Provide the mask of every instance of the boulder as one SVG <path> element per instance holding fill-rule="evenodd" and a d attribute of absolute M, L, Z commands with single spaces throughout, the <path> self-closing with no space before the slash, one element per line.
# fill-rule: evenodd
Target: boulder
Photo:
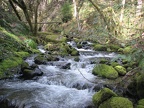
<path fill-rule="evenodd" d="M 116 79 L 118 76 L 118 72 L 111 66 L 109 66 L 105 64 L 98 64 L 100 65 L 96 65 L 92 71 L 93 74 L 96 75 L 106 78 L 111 79 Z"/>
<path fill-rule="evenodd" d="M 137 94 L 140 99 L 144 98 L 144 74 L 141 75 L 136 78 L 137 82 Z"/>
<path fill-rule="evenodd" d="M 94 46 L 94 50 L 99 51 L 107 51 L 107 47 L 105 45 L 97 44 L 95 45 Z"/>
<path fill-rule="evenodd" d="M 102 89 L 98 92 L 97 92 L 94 94 L 92 99 L 94 104 L 96 108 L 102 103 L 108 99 L 111 99 L 109 98 L 117 96 L 117 94 L 113 92 L 113 91 L 108 88 L 104 88 Z"/>
<path fill-rule="evenodd" d="M 71 63 L 67 63 L 65 64 L 60 68 L 63 69 L 70 69 Z"/>
<path fill-rule="evenodd" d="M 25 69 L 22 73 L 23 75 L 21 76 L 25 79 L 31 79 L 36 76 L 42 76 L 43 74 L 43 73 L 40 69 L 36 68 L 35 70 Z"/>
<path fill-rule="evenodd" d="M 118 65 L 120 66 L 116 66 L 114 67 L 116 71 L 117 71 L 119 75 L 125 75 L 126 73 L 126 69 L 122 66 Z"/>
<path fill-rule="evenodd" d="M 42 55 L 38 55 L 38 56 L 34 58 L 34 62 L 37 64 L 45 64 L 46 62 L 46 58 Z"/>
<path fill-rule="evenodd" d="M 133 104 L 132 103 L 129 99 L 122 97 L 111 97 L 111 98 L 102 103 L 98 108 L 133 108 Z"/>

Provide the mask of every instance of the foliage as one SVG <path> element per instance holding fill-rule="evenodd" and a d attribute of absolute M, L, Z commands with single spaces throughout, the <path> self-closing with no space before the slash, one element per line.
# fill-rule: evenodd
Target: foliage
<path fill-rule="evenodd" d="M 24 40 L 24 42 L 28 48 L 36 49 L 37 48 L 37 44 L 31 39 L 28 39 Z"/>
<path fill-rule="evenodd" d="M 65 2 L 62 7 L 61 12 L 62 16 L 62 20 L 63 22 L 67 22 L 71 20 L 72 18 L 72 8 L 70 3 L 69 2 Z"/>

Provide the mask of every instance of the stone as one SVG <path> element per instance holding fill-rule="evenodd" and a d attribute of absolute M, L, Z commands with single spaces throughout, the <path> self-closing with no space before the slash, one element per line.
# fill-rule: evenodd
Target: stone
<path fill-rule="evenodd" d="M 122 66 L 118 65 L 120 66 L 115 66 L 115 70 L 120 74 L 118 75 L 125 75 L 126 73 L 126 69 Z"/>
<path fill-rule="evenodd" d="M 118 72 L 111 66 L 109 66 L 105 64 L 100 64 L 96 65 L 92 71 L 92 72 L 94 75 L 98 75 L 98 76 L 110 79 L 116 79 L 118 76 Z"/>
<path fill-rule="evenodd" d="M 133 104 L 132 103 L 129 99 L 122 97 L 111 97 L 111 98 L 102 103 L 98 108 L 133 108 Z"/>
<path fill-rule="evenodd" d="M 94 104 L 96 108 L 102 103 L 108 99 L 111 99 L 109 98 L 117 96 L 117 94 L 113 92 L 113 91 L 108 88 L 104 88 L 94 94 L 92 99 Z"/>

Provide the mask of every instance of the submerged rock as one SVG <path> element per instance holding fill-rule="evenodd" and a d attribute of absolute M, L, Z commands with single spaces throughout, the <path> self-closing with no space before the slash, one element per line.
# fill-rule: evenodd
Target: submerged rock
<path fill-rule="evenodd" d="M 116 79 L 118 76 L 118 72 L 111 66 L 109 66 L 105 64 L 100 64 L 96 66 L 95 66 L 93 70 L 92 71 L 93 74 L 96 75 L 106 78 L 111 79 Z"/>

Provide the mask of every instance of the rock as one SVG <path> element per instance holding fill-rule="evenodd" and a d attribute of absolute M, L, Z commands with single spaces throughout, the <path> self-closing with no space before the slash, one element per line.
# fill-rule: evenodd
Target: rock
<path fill-rule="evenodd" d="M 21 65 L 21 71 L 23 71 L 25 69 L 30 69 L 29 64 L 27 62 L 23 62 Z"/>
<path fill-rule="evenodd" d="M 78 56 L 74 58 L 74 61 L 79 62 L 80 58 Z"/>
<path fill-rule="evenodd" d="M 141 75 L 136 78 L 137 82 L 137 92 L 138 96 L 140 99 L 144 98 L 144 74 Z"/>
<path fill-rule="evenodd" d="M 92 99 L 94 104 L 96 108 L 102 103 L 108 99 L 110 99 L 110 98 L 118 95 L 116 94 L 111 90 L 107 88 L 104 88 L 102 89 L 98 92 L 97 92 L 94 94 Z"/>
<path fill-rule="evenodd" d="M 103 58 L 99 60 L 101 61 L 98 63 L 102 64 L 106 64 L 110 61 L 105 58 Z"/>
<path fill-rule="evenodd" d="M 144 99 L 142 99 L 138 101 L 138 104 L 136 108 L 144 108 Z"/>
<path fill-rule="evenodd" d="M 46 62 L 46 58 L 42 55 L 38 55 L 38 56 L 34 58 L 34 62 L 37 64 L 45 64 Z"/>
<path fill-rule="evenodd" d="M 118 75 L 125 75 L 126 73 L 126 69 L 122 66 L 118 65 L 120 66 L 115 66 L 115 70 L 120 74 Z"/>
<path fill-rule="evenodd" d="M 43 74 L 43 73 L 40 69 L 36 68 L 35 70 L 25 69 L 23 72 L 23 76 L 21 76 L 25 79 L 31 79 L 36 76 L 42 76 Z"/>
<path fill-rule="evenodd" d="M 72 49 L 71 52 L 71 56 L 78 56 L 79 54 L 79 53 L 76 49 Z"/>
<path fill-rule="evenodd" d="M 98 64 L 100 65 L 96 65 L 92 71 L 93 74 L 96 75 L 106 78 L 111 79 L 116 79 L 118 76 L 118 72 L 111 66 L 109 66 L 105 64 Z"/>
<path fill-rule="evenodd" d="M 61 68 L 62 69 L 70 69 L 71 63 L 66 63 L 68 64 L 64 64 Z"/>
<path fill-rule="evenodd" d="M 133 104 L 132 103 L 129 99 L 122 97 L 111 97 L 111 98 L 107 100 L 101 104 L 100 105 L 98 108 L 133 108 Z"/>
<path fill-rule="evenodd" d="M 99 51 L 107 51 L 107 47 L 103 45 L 99 44 L 95 44 L 97 45 L 94 45 L 94 50 Z"/>

